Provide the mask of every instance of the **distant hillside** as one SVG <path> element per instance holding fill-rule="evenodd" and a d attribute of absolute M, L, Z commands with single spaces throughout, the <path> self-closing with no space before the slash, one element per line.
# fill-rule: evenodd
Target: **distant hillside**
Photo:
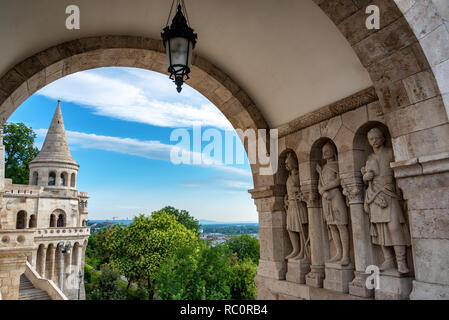
<path fill-rule="evenodd" d="M 204 226 L 205 225 L 252 225 L 256 226 L 259 224 L 256 222 L 248 222 L 244 221 L 240 222 L 223 222 L 211 220 L 199 220 L 200 225 Z M 126 225 L 130 224 L 133 220 L 88 220 L 90 224 L 97 223 L 101 224 L 110 223 L 116 223 L 114 224 L 121 223 L 125 225 Z"/>
<path fill-rule="evenodd" d="M 202 233 L 219 233 L 228 235 L 237 234 L 255 234 L 259 233 L 259 227 L 257 223 L 224 223 L 220 224 L 212 224 L 202 225 Z"/>
<path fill-rule="evenodd" d="M 248 225 L 258 225 L 258 223 L 256 222 L 250 222 L 246 221 L 238 222 L 222 222 L 211 220 L 199 220 L 200 225 L 219 225 L 223 224 L 230 225 L 243 225 L 241 224 Z"/>
<path fill-rule="evenodd" d="M 87 221 L 91 224 L 97 223 L 99 224 L 112 223 L 116 224 L 120 223 L 126 225 L 130 224 L 133 220 L 89 220 Z"/>

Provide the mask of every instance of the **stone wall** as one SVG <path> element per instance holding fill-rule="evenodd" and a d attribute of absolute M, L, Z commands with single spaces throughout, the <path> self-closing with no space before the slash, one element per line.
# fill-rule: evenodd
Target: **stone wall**
<path fill-rule="evenodd" d="M 335 250 L 331 244 L 327 247 L 326 233 L 323 229 L 323 214 L 320 196 L 317 191 L 318 179 L 315 166 L 321 159 L 321 148 L 326 141 L 333 141 L 338 155 L 338 163 L 341 186 L 349 210 L 351 237 L 351 262 L 354 266 L 353 273 L 346 273 L 350 277 L 339 281 L 345 281 L 348 286 L 342 293 L 349 299 L 355 297 L 383 299 L 396 299 L 449 298 L 447 266 L 449 262 L 448 227 L 449 216 L 448 153 L 443 152 L 433 155 L 403 160 L 405 147 L 395 139 L 399 132 L 409 132 L 411 124 L 429 121 L 447 121 L 445 112 L 441 113 L 440 97 L 424 101 L 427 111 L 413 112 L 416 106 L 410 105 L 408 111 L 394 116 L 384 114 L 381 101 L 373 101 L 296 131 L 300 119 L 292 122 L 290 130 L 287 125 L 282 128 L 285 134 L 279 139 L 279 154 L 282 159 L 284 152 L 293 152 L 298 160 L 301 192 L 307 202 L 309 214 L 309 228 L 312 259 L 308 282 L 291 284 L 285 280 L 287 270 L 290 265 L 285 258 L 291 248 L 286 230 L 286 214 L 283 208 L 283 198 L 285 194 L 285 179 L 280 178 L 280 170 L 273 179 L 274 185 L 250 190 L 255 201 L 259 214 L 261 246 L 261 258 L 256 282 L 259 290 L 259 298 L 278 299 L 286 298 L 319 299 L 329 295 L 329 290 L 312 290 L 326 286 L 325 262 Z M 410 230 L 412 245 L 408 249 L 407 258 L 411 271 L 407 276 L 388 275 L 389 279 L 382 278 L 384 290 L 368 290 L 365 285 L 367 276 L 366 269 L 370 264 L 380 266 L 383 260 L 379 246 L 373 245 L 370 238 L 369 217 L 363 207 L 366 186 L 362 180 L 361 169 L 372 150 L 368 143 L 367 132 L 374 127 L 380 128 L 387 138 L 387 144 L 393 148 L 395 159 L 390 165 L 394 170 L 398 188 L 403 196 L 403 204 Z M 436 146 L 424 146 L 436 152 L 443 151 Z M 419 149 L 419 143 L 413 147 Z"/>

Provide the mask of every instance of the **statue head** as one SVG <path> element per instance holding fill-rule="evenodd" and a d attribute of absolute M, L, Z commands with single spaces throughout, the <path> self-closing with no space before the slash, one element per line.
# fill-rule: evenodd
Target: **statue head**
<path fill-rule="evenodd" d="M 292 152 L 289 152 L 285 160 L 285 166 L 288 172 L 289 171 L 290 171 L 298 168 L 298 164 L 297 161 Z"/>
<path fill-rule="evenodd" d="M 384 145 L 385 139 L 383 132 L 378 128 L 376 127 L 370 130 L 369 130 L 367 135 L 369 144 L 374 148 L 376 149 L 381 147 Z"/>
<path fill-rule="evenodd" d="M 334 146 L 331 142 L 327 142 L 322 148 L 322 151 L 323 159 L 328 160 L 334 158 L 336 155 L 335 147 Z"/>

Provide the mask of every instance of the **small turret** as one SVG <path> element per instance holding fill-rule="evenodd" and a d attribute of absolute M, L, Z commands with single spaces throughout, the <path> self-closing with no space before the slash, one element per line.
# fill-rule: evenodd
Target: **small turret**
<path fill-rule="evenodd" d="M 70 152 L 66 136 L 59 99 L 58 104 L 48 131 L 42 148 L 38 155 L 29 163 L 30 172 L 30 176 L 29 180 L 31 185 L 38 185 L 48 187 L 76 189 L 76 182 L 79 166 L 73 158 Z"/>

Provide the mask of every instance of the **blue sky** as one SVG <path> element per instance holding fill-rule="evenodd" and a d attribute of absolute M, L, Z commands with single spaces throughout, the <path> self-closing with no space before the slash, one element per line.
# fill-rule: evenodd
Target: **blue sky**
<path fill-rule="evenodd" d="M 196 218 L 229 222 L 257 221 L 257 212 L 253 201 L 247 191 L 253 187 L 250 168 L 245 154 L 245 164 L 227 164 L 216 160 L 211 164 L 173 164 L 170 160 L 170 150 L 180 141 L 170 141 L 170 134 L 176 129 L 186 128 L 191 134 L 194 126 L 201 126 L 202 132 L 208 129 L 216 129 L 224 136 L 226 131 L 233 131 L 232 126 L 220 111 L 202 95 L 185 84 L 181 93 L 177 93 L 175 86 L 167 76 L 149 71 L 131 68 L 101 68 L 73 74 L 56 81 L 40 90 L 21 105 L 10 118 L 9 122 L 22 122 L 34 129 L 37 134 L 36 147 L 41 147 L 59 98 L 62 102 L 61 106 L 71 153 L 80 166 L 78 178 L 78 189 L 90 193 L 89 219 L 130 218 L 140 213 L 148 213 L 168 205 L 187 210 Z M 243 152 L 239 138 L 234 137 L 234 145 L 223 144 L 221 151 L 223 155 L 227 152 Z M 203 141 L 201 150 L 193 150 L 193 140 L 185 152 L 203 151 L 203 156 L 212 159 L 220 153 L 204 154 L 204 147 L 211 141 Z"/>

